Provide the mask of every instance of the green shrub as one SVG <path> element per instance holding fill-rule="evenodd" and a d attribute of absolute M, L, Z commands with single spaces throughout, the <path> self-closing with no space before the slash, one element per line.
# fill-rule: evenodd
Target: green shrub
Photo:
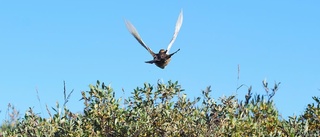
<path fill-rule="evenodd" d="M 97 81 L 96 85 L 90 85 L 90 90 L 82 93 L 81 101 L 83 101 L 84 108 L 82 113 L 73 113 L 67 108 L 66 104 L 72 92 L 66 97 L 66 90 L 64 91 L 65 101 L 62 109 L 57 102 L 56 107 L 51 109 L 54 111 L 53 116 L 47 106 L 49 118 L 43 118 L 33 112 L 32 107 L 27 111 L 22 118 L 17 118 L 18 113 L 13 106 L 9 106 L 12 111 L 10 114 L 11 119 L 4 122 L 0 129 L 0 136 L 293 136 L 319 136 L 320 122 L 320 98 L 313 97 L 316 103 L 309 104 L 304 113 L 300 116 L 296 116 L 290 117 L 286 120 L 281 118 L 272 100 L 278 89 L 280 83 L 276 83 L 273 88 L 269 88 L 267 82 L 263 80 L 263 84 L 266 95 L 258 95 L 252 96 L 251 86 L 248 89 L 248 93 L 245 95 L 244 100 L 237 99 L 237 96 L 220 97 L 217 101 L 210 97 L 211 91 L 210 87 L 202 91 L 203 98 L 197 97 L 192 100 L 188 98 L 184 91 L 178 83 L 169 81 L 167 84 L 159 83 L 155 86 L 145 83 L 143 87 L 139 87 L 133 90 L 132 94 L 128 99 L 115 98 L 115 93 L 111 87 Z"/>

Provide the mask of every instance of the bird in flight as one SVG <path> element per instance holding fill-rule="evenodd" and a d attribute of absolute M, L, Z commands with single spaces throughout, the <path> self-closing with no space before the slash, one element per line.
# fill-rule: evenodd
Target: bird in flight
<path fill-rule="evenodd" d="M 138 32 L 135 28 L 129 21 L 125 20 L 126 26 L 127 28 L 137 41 L 152 55 L 153 59 L 154 60 L 147 61 L 144 63 L 148 63 L 153 64 L 153 63 L 160 68 L 163 69 L 167 66 L 170 61 L 172 56 L 180 50 L 180 49 L 170 54 L 169 53 L 170 50 L 179 32 L 182 25 L 183 19 L 183 13 L 181 9 L 178 19 L 176 23 L 174 34 L 166 50 L 165 49 L 161 49 L 157 54 L 152 51 L 143 41 Z"/>

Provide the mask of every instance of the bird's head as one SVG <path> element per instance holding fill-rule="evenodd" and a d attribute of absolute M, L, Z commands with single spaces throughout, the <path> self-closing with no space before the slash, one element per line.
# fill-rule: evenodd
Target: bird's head
<path fill-rule="evenodd" d="M 166 55 L 167 51 L 167 50 L 162 49 L 159 51 L 159 55 L 161 52 L 162 54 L 165 53 Z"/>

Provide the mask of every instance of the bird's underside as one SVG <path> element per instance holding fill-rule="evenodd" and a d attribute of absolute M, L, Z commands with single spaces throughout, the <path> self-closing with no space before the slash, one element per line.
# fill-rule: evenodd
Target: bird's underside
<path fill-rule="evenodd" d="M 171 59 L 171 55 L 172 56 L 180 50 L 179 48 L 176 52 L 170 54 L 166 54 L 166 51 L 162 49 L 161 49 L 158 54 L 155 54 L 154 59 L 149 61 L 144 62 L 147 63 L 153 64 L 153 63 L 160 68 L 164 69 L 169 63 Z"/>
<path fill-rule="evenodd" d="M 144 62 L 147 63 L 154 64 L 160 68 L 164 69 L 167 66 L 171 59 L 171 55 L 172 56 L 180 50 L 181 49 L 179 49 L 173 53 L 169 54 L 169 51 L 177 36 L 181 27 L 183 19 L 183 14 L 181 9 L 178 19 L 176 23 L 175 30 L 174 34 L 166 50 L 162 49 L 160 50 L 158 54 L 155 54 L 143 41 L 138 32 L 135 28 L 129 21 L 125 20 L 126 25 L 128 29 L 130 32 L 139 43 L 150 53 L 153 58 L 153 60 L 148 61 Z"/>

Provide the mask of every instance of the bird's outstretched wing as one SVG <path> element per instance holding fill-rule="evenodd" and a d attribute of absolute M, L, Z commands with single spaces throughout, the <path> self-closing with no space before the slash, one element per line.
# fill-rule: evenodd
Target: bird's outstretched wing
<path fill-rule="evenodd" d="M 173 53 L 169 54 L 168 56 L 170 57 L 177 53 L 177 52 L 181 50 L 179 49 Z"/>
<path fill-rule="evenodd" d="M 151 54 L 154 58 L 155 54 L 143 41 L 138 32 L 135 28 L 129 21 L 125 20 L 126 26 L 127 28 L 130 32 L 135 38 L 144 48 L 148 50 L 150 54 Z"/>
<path fill-rule="evenodd" d="M 183 19 L 183 12 L 182 9 L 179 15 L 178 19 L 176 23 L 175 30 L 174 34 L 167 48 L 167 54 L 169 54 L 170 49 L 176 38 L 179 32 L 182 25 Z"/>

